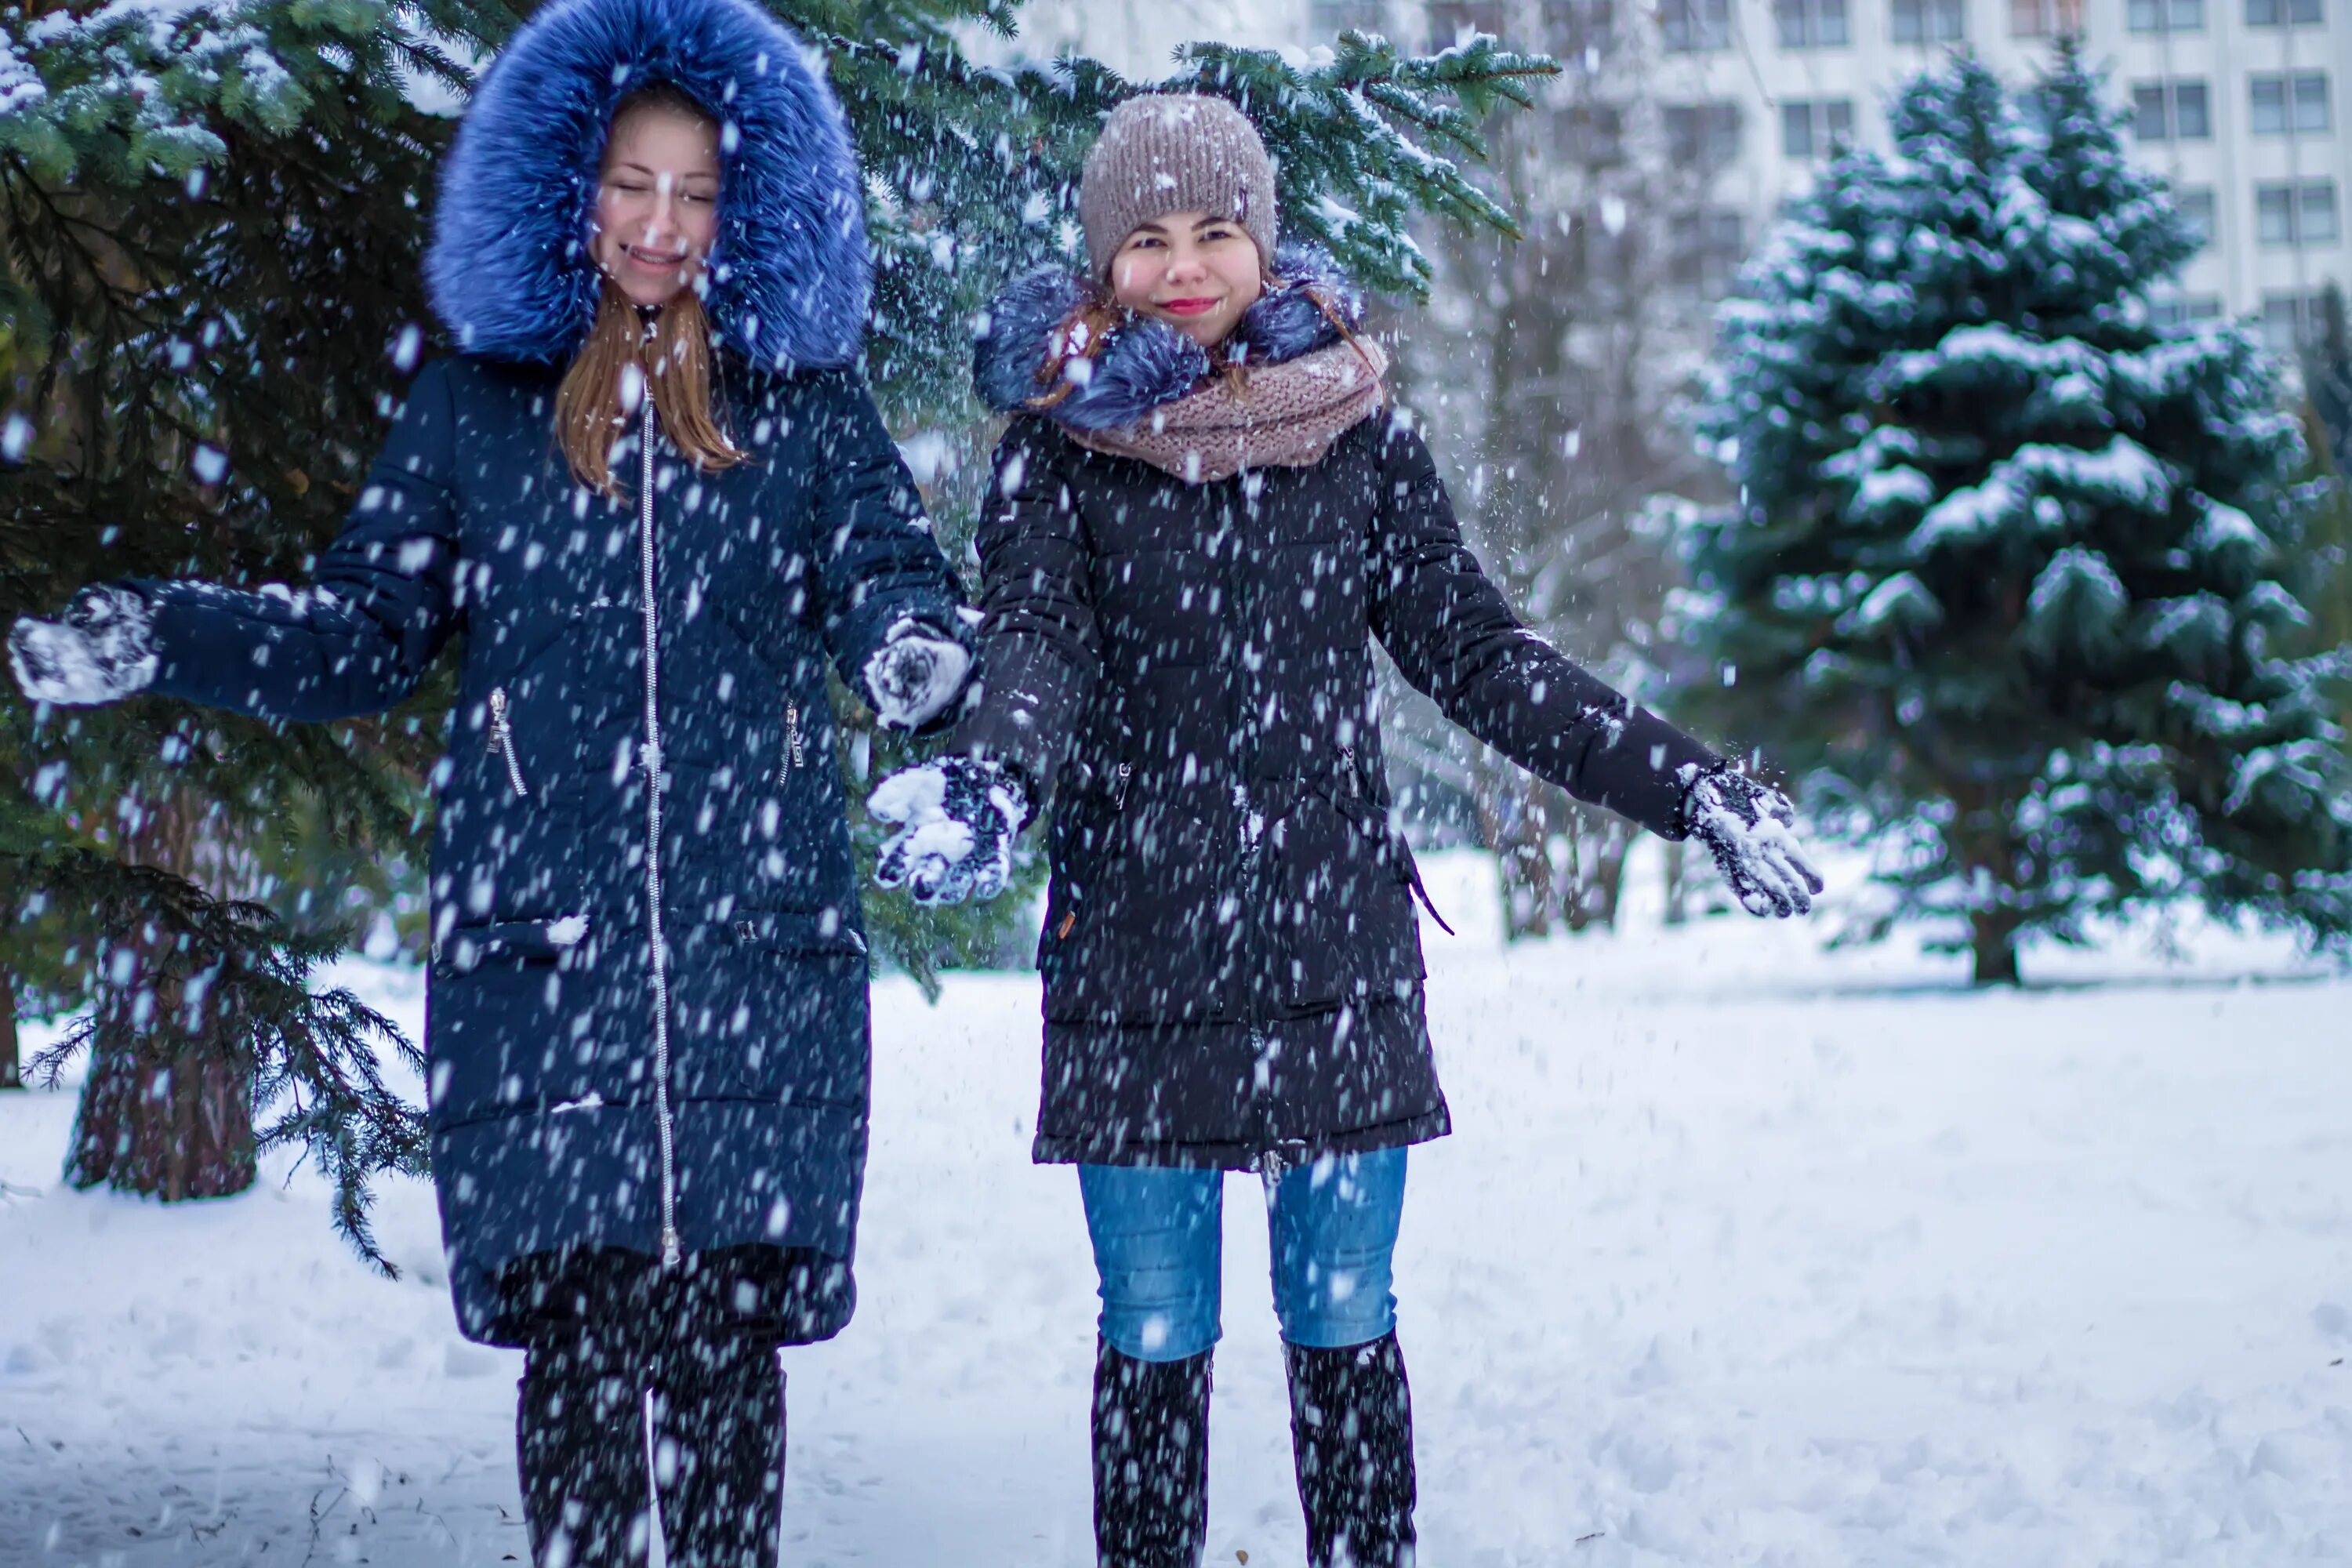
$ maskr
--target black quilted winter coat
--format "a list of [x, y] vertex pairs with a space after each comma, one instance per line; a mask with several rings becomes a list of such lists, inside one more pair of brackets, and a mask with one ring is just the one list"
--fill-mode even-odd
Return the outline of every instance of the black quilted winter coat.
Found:
[[[1046, 1043], [1035, 1154], [1040, 1161], [1232, 1167], [1412, 1143], [1449, 1130], [1424, 1019], [1413, 858], [1393, 820], [1374, 705], [1373, 639], [1454, 720], [1537, 773], [1667, 837], [1680, 837], [1683, 791], [1714, 754], [1574, 665], [1522, 626], [1465, 546], [1428, 448], [1404, 418], [1381, 413], [1352, 427], [1315, 467], [1265, 468], [1195, 485], [1142, 461], [1083, 447], [1050, 417], [1019, 413], [995, 455], [997, 497], [982, 527], [984, 702], [956, 731], [956, 749], [1008, 761], [1055, 789], [1049, 907], [1040, 950]], [[1018, 330], [1019, 301], [1000, 302], [997, 331]]]

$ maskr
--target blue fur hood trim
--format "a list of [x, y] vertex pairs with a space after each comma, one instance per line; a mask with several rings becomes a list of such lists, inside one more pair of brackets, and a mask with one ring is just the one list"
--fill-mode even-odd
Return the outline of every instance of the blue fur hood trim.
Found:
[[480, 83], [440, 174], [438, 205], [425, 270], [433, 307], [464, 352], [506, 361], [567, 363], [593, 324], [601, 285], [588, 253], [589, 223], [612, 114], [622, 97], [653, 81], [675, 84], [720, 118], [723, 174], [717, 240], [708, 267], [706, 303], [721, 340], [761, 369], [834, 369], [854, 363], [862, 341], [872, 280], [860, 175], [840, 106], [798, 38], [749, 0], [555, 0], [516, 33]]
[[[1109, 342], [1087, 370], [1065, 377], [1075, 389], [1047, 410], [1047, 416], [1071, 428], [1094, 432], [1132, 426], [1151, 410], [1193, 392], [1213, 369], [1209, 353], [1171, 325], [1153, 319], [1131, 315], [1111, 331]], [[975, 383], [982, 400], [999, 413], [1018, 413], [1052, 390], [1037, 379], [1052, 357], [1051, 335], [1079, 304], [1104, 297], [1099, 286], [1056, 266], [1024, 273], [999, 293], [976, 344]], [[1246, 363], [1282, 363], [1340, 341], [1340, 333], [1323, 307], [1354, 329], [1362, 318], [1362, 296], [1324, 249], [1301, 244], [1283, 247], [1276, 253], [1275, 275], [1282, 280], [1246, 310], [1227, 353]]]

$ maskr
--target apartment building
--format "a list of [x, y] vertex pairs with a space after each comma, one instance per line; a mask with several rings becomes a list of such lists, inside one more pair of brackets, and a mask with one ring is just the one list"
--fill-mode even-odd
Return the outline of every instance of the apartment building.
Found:
[[1623, 58], [1633, 90], [1653, 100], [1675, 156], [1715, 166], [1711, 205], [1678, 217], [1700, 276], [1720, 283], [1788, 197], [1803, 190], [1840, 141], [1884, 144], [1886, 95], [1905, 78], [1963, 44], [2021, 86], [2029, 80], [2061, 31], [2078, 31], [2131, 117], [2133, 152], [2167, 178], [2208, 241], [2158, 310], [2176, 319], [2250, 318], [2283, 350], [2315, 320], [2318, 294], [2330, 282], [2352, 286], [2352, 0], [1035, 0], [1026, 8], [1026, 47], [1078, 47], [1139, 76], [1156, 75], [1182, 38], [1212, 36], [1258, 47], [1310, 47], [1351, 26], [1441, 47], [1469, 25], [1514, 39], [1589, 39], [1592, 53], [1578, 63], [1604, 76]]
[[1735, 212], [1743, 226], [1765, 224], [1781, 200], [1801, 189], [1841, 139], [1884, 142], [1885, 99], [1893, 84], [1963, 44], [2011, 80], [2028, 81], [2060, 31], [2079, 31], [2131, 116], [2130, 145], [2137, 158], [2165, 176], [2208, 240], [2160, 310], [2178, 319], [2225, 315], [2254, 319], [2282, 350], [2315, 321], [2319, 290], [2352, 276], [2352, 234], [2345, 210], [2352, 167], [2341, 100], [2352, 58], [2352, 0], [1659, 0], [1660, 88], [1712, 121], [1732, 157], [1718, 185], [1727, 224]]

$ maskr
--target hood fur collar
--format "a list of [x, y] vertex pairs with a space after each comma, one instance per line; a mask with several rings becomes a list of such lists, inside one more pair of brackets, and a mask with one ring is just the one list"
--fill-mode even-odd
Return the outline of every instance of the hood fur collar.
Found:
[[[1153, 410], [1194, 392], [1213, 369], [1209, 353], [1171, 325], [1150, 318], [1131, 316], [1112, 331], [1108, 344], [1087, 368], [1067, 377], [1074, 389], [1045, 413], [1074, 431], [1103, 431], [1136, 425]], [[1052, 358], [1052, 334], [1078, 305], [1102, 295], [1101, 287], [1056, 265], [1023, 274], [1000, 293], [976, 345], [976, 385], [982, 401], [1000, 413], [1020, 412], [1054, 389], [1037, 379]], [[1278, 248], [1274, 271], [1282, 281], [1247, 309], [1237, 329], [1233, 349], [1248, 364], [1285, 363], [1341, 340], [1326, 307], [1352, 331], [1362, 318], [1363, 298], [1327, 251], [1299, 243]]]
[[835, 368], [854, 363], [862, 342], [871, 282], [862, 185], [840, 106], [800, 40], [750, 0], [555, 0], [519, 30], [482, 79], [441, 172], [435, 230], [425, 266], [433, 307], [464, 352], [505, 361], [568, 363], [593, 323], [600, 285], [588, 256], [588, 224], [612, 114], [622, 97], [651, 81], [676, 84], [722, 121], [723, 186], [706, 303], [721, 340], [762, 370]]

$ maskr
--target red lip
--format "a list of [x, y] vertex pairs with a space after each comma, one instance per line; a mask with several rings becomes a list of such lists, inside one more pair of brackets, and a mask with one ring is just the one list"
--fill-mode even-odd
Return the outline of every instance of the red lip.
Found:
[[1216, 307], [1218, 301], [1213, 299], [1182, 299], [1160, 302], [1159, 308], [1170, 313], [1183, 316], [1192, 316], [1205, 313]]

